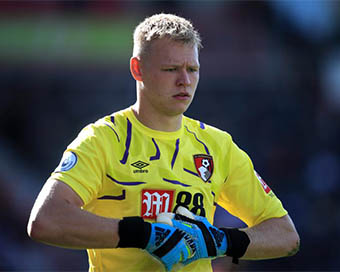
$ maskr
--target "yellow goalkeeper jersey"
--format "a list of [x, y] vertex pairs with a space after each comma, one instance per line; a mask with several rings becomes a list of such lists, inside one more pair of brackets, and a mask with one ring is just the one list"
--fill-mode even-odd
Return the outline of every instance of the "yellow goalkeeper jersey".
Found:
[[[122, 218], [128, 216], [140, 216], [150, 222], [155, 222], [158, 213], [175, 211], [178, 206], [185, 206], [194, 213], [205, 217], [212, 223], [217, 204], [245, 222], [248, 226], [252, 226], [272, 217], [280, 217], [287, 214], [280, 201], [269, 187], [254, 170], [251, 160], [233, 141], [228, 133], [188, 117], [183, 117], [181, 129], [174, 132], [165, 132], [152, 130], [138, 121], [130, 107], [103, 118], [83, 129], [78, 136], [67, 148], [59, 165], [51, 176], [69, 185], [80, 196], [84, 203], [83, 209], [101, 216], [113, 218]], [[163, 266], [144, 250], [131, 248], [117, 249], [88, 249], [89, 271], [164, 271]], [[185, 267], [180, 271], [212, 271], [210, 259], [196, 261]]]

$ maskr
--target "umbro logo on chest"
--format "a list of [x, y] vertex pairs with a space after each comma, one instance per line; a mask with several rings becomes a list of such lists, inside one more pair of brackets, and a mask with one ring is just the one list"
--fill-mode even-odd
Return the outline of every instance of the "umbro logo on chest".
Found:
[[148, 170], [143, 168], [147, 168], [145, 167], [149, 166], [149, 164], [145, 162], [138, 160], [140, 161], [136, 161], [130, 165], [138, 169], [134, 169], [133, 172], [134, 173], [148, 173]]

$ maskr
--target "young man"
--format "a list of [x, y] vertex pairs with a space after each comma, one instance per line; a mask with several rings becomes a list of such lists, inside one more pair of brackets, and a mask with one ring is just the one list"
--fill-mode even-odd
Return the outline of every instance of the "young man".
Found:
[[[211, 271], [211, 258], [226, 256], [244, 259], [263, 259], [290, 256], [298, 250], [299, 238], [292, 221], [280, 201], [256, 172], [249, 157], [233, 142], [230, 134], [183, 115], [192, 101], [199, 79], [199, 51], [201, 44], [199, 35], [190, 22], [178, 16], [166, 14], [158, 14], [148, 18], [138, 25], [134, 33], [134, 49], [130, 64], [131, 73], [136, 81], [137, 101], [133, 106], [105, 117], [83, 129], [66, 150], [60, 164], [47, 181], [34, 204], [28, 224], [28, 234], [35, 240], [62, 247], [88, 249], [90, 271], [158, 271], [169, 270], [178, 263], [185, 264], [181, 271]], [[216, 203], [245, 222], [249, 228], [240, 229], [216, 228], [212, 226]], [[155, 223], [158, 214], [176, 212], [183, 215], [165, 214], [159, 223]]]

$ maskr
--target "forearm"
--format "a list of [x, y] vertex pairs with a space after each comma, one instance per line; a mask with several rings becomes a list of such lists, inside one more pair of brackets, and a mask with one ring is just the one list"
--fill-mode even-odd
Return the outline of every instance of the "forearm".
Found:
[[280, 218], [273, 218], [265, 221], [251, 228], [240, 229], [246, 232], [250, 240], [250, 243], [247, 249], [245, 254], [241, 259], [266, 259], [290, 256], [295, 254], [299, 248], [299, 237], [297, 233], [293, 223], [288, 215]]
[[78, 209], [75, 207], [69, 207], [69, 216], [65, 216], [61, 214], [57, 217], [47, 216], [44, 220], [44, 222], [40, 221], [32, 221], [34, 231], [30, 236], [35, 240], [45, 243], [62, 247], [79, 249], [94, 248], [113, 248], [117, 246], [118, 242], [118, 220], [108, 218], [100, 217], [83, 210]]
[[80, 249], [91, 248], [113, 248], [117, 246], [119, 240], [118, 233], [118, 225], [119, 219], [113, 219], [98, 216], [82, 209], [74, 203], [70, 203], [70, 198], [64, 197], [54, 198], [56, 197], [45, 197], [47, 191], [50, 195], [57, 194], [67, 195], [70, 189], [63, 184], [58, 183], [57, 187], [55, 183], [47, 182], [39, 196], [32, 210], [28, 225], [28, 233], [31, 238], [38, 241], [49, 244], [63, 247]]

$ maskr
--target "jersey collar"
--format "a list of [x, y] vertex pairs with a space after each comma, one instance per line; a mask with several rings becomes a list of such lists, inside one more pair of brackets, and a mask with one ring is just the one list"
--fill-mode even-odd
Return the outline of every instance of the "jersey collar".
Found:
[[154, 130], [146, 126], [139, 121], [134, 114], [131, 106], [127, 109], [125, 113], [127, 117], [135, 128], [136, 128], [144, 134], [153, 138], [164, 139], [175, 139], [180, 138], [183, 133], [184, 129], [184, 125], [183, 123], [184, 117], [182, 120], [182, 124], [180, 129], [176, 131], [172, 132], [169, 132]]

